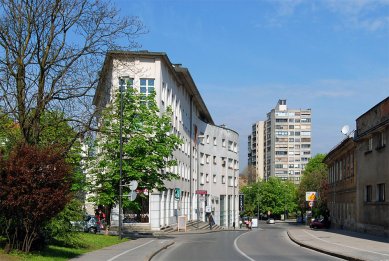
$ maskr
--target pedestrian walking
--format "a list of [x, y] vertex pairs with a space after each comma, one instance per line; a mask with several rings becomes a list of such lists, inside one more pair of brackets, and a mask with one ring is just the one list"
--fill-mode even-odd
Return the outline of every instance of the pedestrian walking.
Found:
[[208, 219], [209, 223], [210, 230], [212, 230], [212, 226], [215, 224], [212, 214], [210, 214]]
[[235, 231], [235, 221], [233, 221], [233, 228]]

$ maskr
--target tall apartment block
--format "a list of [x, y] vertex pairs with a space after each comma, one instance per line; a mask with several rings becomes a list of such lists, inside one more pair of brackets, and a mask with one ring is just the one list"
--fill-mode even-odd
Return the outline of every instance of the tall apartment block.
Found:
[[255, 172], [256, 179], [266, 179], [271, 176], [277, 177], [283, 180], [289, 180], [295, 183], [299, 183], [302, 172], [311, 157], [311, 109], [287, 109], [286, 100], [279, 100], [276, 107], [267, 114], [267, 120], [258, 122], [252, 125], [252, 133], [249, 137], [249, 165]]
[[265, 121], [259, 121], [252, 125], [252, 134], [248, 136], [248, 183], [256, 182], [264, 179], [264, 137], [265, 137], [264, 133]]

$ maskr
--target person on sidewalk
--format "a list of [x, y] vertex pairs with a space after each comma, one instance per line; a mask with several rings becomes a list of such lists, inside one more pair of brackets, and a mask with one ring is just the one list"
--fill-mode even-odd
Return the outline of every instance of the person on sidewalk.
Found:
[[214, 225], [214, 220], [212, 214], [210, 214], [208, 219], [209, 223], [210, 230], [212, 230], [212, 226]]

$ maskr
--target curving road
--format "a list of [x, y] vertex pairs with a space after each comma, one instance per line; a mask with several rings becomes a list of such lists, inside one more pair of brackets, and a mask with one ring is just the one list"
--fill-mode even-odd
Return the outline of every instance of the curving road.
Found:
[[280, 223], [281, 224], [269, 225], [263, 224], [260, 228], [249, 231], [229, 231], [214, 233], [189, 235], [179, 236], [175, 239], [176, 243], [169, 248], [161, 252], [151, 259], [154, 261], [169, 260], [169, 261], [182, 260], [200, 261], [213, 260], [235, 261], [246, 260], [278, 260], [313, 260], [317, 261], [324, 260], [340, 260], [340, 259], [301, 247], [291, 241], [287, 235], [288, 224]]

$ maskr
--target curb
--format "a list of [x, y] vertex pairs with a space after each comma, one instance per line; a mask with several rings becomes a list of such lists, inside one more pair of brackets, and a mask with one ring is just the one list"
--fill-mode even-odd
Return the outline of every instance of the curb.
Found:
[[173, 245], [176, 242], [172, 242], [162, 247], [158, 250], [153, 253], [149, 256], [147, 256], [145, 257], [145, 261], [149, 261], [156, 255], [162, 251]]
[[307, 244], [305, 244], [295, 239], [288, 230], [287, 233], [290, 239], [295, 243], [303, 247], [310, 249], [326, 254], [336, 257], [341, 258], [346, 260], [355, 261], [366, 261], [363, 259], [361, 259], [350, 256], [345, 255], [320, 248]]

